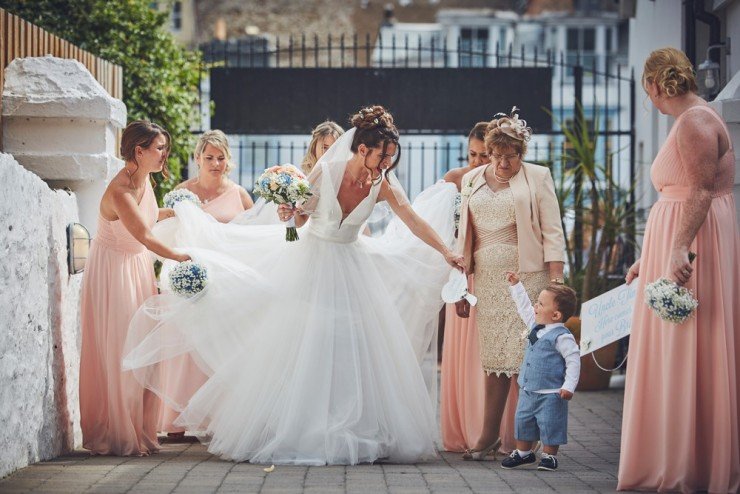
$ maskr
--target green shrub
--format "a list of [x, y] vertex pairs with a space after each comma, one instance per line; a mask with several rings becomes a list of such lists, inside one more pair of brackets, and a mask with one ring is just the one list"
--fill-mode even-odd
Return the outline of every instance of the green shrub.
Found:
[[172, 173], [168, 181], [160, 175], [154, 178], [161, 185], [156, 189], [158, 200], [180, 180], [182, 168], [186, 166], [192, 147], [191, 125], [197, 117], [198, 90], [200, 55], [181, 47], [163, 27], [168, 20], [168, 14], [154, 11], [147, 0], [0, 0], [1, 7], [103, 59], [121, 66], [123, 70], [123, 100], [127, 107], [129, 120], [146, 119], [161, 125], [171, 133], [173, 140], [169, 164]]

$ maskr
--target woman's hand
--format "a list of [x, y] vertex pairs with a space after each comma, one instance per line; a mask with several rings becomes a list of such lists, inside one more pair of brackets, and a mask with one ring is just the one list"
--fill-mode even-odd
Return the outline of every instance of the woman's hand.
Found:
[[290, 220], [294, 216], [296, 211], [294, 207], [288, 204], [280, 204], [278, 207], [278, 213], [280, 220], [284, 222]]
[[183, 262], [191, 260], [191, 258], [189, 255], [185, 254], [177, 254], [174, 258], [175, 261], [179, 262]]
[[641, 259], [637, 259], [628, 270], [628, 271], [625, 277], [626, 284], [629, 285], [633, 280], [639, 276], [640, 264]]
[[467, 299], [462, 299], [455, 303], [455, 307], [457, 316], [461, 318], [469, 318], [471, 306]]
[[449, 265], [458, 270], [464, 272], [465, 268], [465, 261], [462, 255], [455, 254], [453, 251], [447, 250], [444, 255], [445, 259]]
[[175, 217], [175, 213], [174, 209], [170, 208], [159, 208], [158, 222], [159, 221]]
[[676, 247], [672, 250], [669, 265], [670, 274], [669, 276], [680, 285], [685, 284], [690, 278], [694, 270], [689, 259], [689, 252], [688, 248], [682, 247]]

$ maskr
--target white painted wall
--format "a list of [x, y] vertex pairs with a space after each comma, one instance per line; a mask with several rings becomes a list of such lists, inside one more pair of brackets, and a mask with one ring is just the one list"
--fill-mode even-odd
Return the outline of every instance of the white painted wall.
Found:
[[669, 46], [681, 49], [683, 45], [683, 19], [681, 2], [673, 0], [638, 0], [635, 17], [630, 20], [629, 33], [629, 65], [634, 69], [635, 77], [638, 82], [636, 89], [636, 171], [638, 208], [649, 208], [658, 198], [650, 180], [650, 166], [655, 156], [665, 140], [672, 124], [672, 118], [662, 115], [653, 107], [639, 83], [642, 76], [644, 62], [652, 51], [658, 48]]
[[94, 234], [102, 195], [110, 179], [122, 167], [122, 161], [116, 158], [117, 132], [126, 122], [126, 109], [122, 102], [110, 97], [80, 62], [49, 57], [15, 59], [6, 69], [3, 91], [3, 149], [10, 154], [0, 154], [0, 183], [4, 184], [0, 204], [0, 425], [0, 478], [33, 462], [52, 458], [81, 445], [78, 387], [80, 338], [79, 309], [82, 274], [68, 276], [66, 229], [68, 223], [81, 222]]
[[66, 187], [76, 192], [80, 205], [80, 219], [93, 236], [97, 230], [98, 207], [103, 193], [110, 180], [124, 164], [117, 156], [117, 131], [126, 124], [126, 107], [120, 100], [112, 98], [79, 61], [47, 56], [15, 59], [7, 66], [3, 91], [3, 149], [14, 156], [21, 164], [58, 188]]
[[39, 177], [25, 169], [10, 155], [0, 153], [0, 182], [4, 186], [0, 201], [0, 379], [0, 478], [35, 461], [51, 458], [80, 445], [78, 386], [79, 362], [79, 294], [82, 274], [68, 276], [66, 256], [66, 225], [78, 220], [76, 196], [67, 192], [51, 190]]

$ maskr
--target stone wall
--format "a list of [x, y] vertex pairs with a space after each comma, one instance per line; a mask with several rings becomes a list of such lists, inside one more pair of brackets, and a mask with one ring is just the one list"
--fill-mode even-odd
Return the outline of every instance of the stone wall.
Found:
[[79, 358], [79, 296], [82, 274], [69, 276], [67, 269], [66, 225], [78, 221], [77, 200], [72, 193], [50, 189], [44, 181], [18, 164], [11, 155], [0, 153], [0, 181], [3, 185], [3, 194], [0, 200], [0, 338], [0, 470], [0, 478], [32, 462], [51, 458], [80, 445], [78, 390]]

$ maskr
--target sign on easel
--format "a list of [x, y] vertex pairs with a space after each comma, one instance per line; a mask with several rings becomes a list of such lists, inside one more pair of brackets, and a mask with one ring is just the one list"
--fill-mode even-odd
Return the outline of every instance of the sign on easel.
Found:
[[581, 356], [586, 355], [610, 343], [630, 334], [635, 299], [637, 282], [628, 285], [624, 284], [609, 291], [582, 304], [581, 313], [581, 327], [580, 350]]

